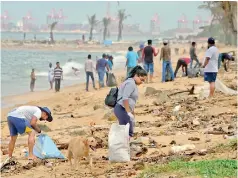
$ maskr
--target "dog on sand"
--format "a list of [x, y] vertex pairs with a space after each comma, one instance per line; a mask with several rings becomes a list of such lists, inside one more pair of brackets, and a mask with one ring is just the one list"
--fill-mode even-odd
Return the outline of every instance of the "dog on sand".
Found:
[[91, 169], [92, 167], [92, 158], [89, 153], [89, 152], [91, 148], [94, 152], [96, 149], [97, 141], [92, 137], [85, 138], [83, 137], [75, 137], [70, 140], [68, 148], [68, 159], [70, 163], [71, 167], [72, 167], [72, 158], [74, 158], [74, 168], [77, 169], [78, 169], [79, 162], [81, 158], [85, 157], [88, 159], [90, 166]]

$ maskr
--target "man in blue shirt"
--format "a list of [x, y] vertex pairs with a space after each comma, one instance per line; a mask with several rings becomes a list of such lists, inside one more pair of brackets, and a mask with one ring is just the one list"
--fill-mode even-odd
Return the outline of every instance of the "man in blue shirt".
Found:
[[134, 49], [130, 46], [128, 49], [128, 52], [126, 56], [127, 60], [126, 64], [127, 70], [127, 77], [128, 77], [132, 69], [136, 66], [137, 66], [137, 64], [139, 57], [137, 53], [132, 50]]
[[96, 69], [98, 73], [99, 81], [99, 88], [104, 87], [104, 78], [106, 71], [105, 69], [106, 67], [108, 72], [110, 70], [108, 65], [108, 61], [106, 59], [106, 54], [103, 54], [101, 59], [97, 60]]

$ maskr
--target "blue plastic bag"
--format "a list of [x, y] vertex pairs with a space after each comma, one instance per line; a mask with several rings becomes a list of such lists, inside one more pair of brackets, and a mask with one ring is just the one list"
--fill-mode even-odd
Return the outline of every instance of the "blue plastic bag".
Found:
[[53, 141], [50, 137], [44, 134], [38, 136], [35, 143], [33, 150], [33, 154], [37, 157], [41, 159], [54, 158], [65, 159], [64, 155], [61, 153]]
[[111, 46], [112, 44], [112, 40], [104, 40], [104, 42], [103, 42], [105, 46]]

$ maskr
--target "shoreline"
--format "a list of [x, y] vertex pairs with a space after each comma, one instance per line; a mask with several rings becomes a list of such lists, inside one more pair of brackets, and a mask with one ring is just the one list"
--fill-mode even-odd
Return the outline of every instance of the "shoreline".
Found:
[[[43, 100], [43, 99], [48, 97], [49, 94], [49, 97], [54, 94], [56, 94], [54, 87], [54, 85], [52, 90], [47, 89], [37, 90], [39, 91], [30, 92], [30, 91], [18, 94], [10, 95], [5, 96], [1, 97], [1, 108], [4, 109], [11, 107], [12, 107], [15, 105], [19, 105], [28, 103], [34, 101], [36, 101], [35, 98], [37, 98], [37, 100]], [[86, 84], [86, 81], [82, 81], [76, 84], [69, 85], [62, 87], [60, 92], [66, 92], [71, 89], [77, 87], [81, 90], [79, 91], [83, 91], [87, 92], [82, 88], [85, 88]], [[121, 69], [115, 69], [114, 71], [115, 76], [116, 74], [117, 81], [121, 76], [123, 72], [125, 72], [123, 68], [119, 68]], [[98, 78], [96, 72], [94, 77], [96, 86], [98, 85]], [[37, 95], [43, 95], [41, 94], [45, 94], [47, 95], [43, 97], [37, 97]], [[91, 86], [92, 85], [92, 81], [90, 80], [89, 82], [89, 86]], [[34, 98], [34, 100], [29, 100], [28, 97], [30, 97]], [[4, 102], [4, 107], [3, 105]]]

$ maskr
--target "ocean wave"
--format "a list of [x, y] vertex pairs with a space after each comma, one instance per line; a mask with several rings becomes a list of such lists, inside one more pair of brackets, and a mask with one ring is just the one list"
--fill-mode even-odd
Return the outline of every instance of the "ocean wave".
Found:
[[[68, 75], [73, 73], [72, 67], [76, 68], [80, 70], [81, 69], [83, 69], [83, 64], [82, 64], [72, 61], [73, 62], [68, 62], [63, 65], [62, 67], [63, 71], [63, 75]], [[48, 76], [48, 72], [39, 72], [35, 75], [38, 76]]]

